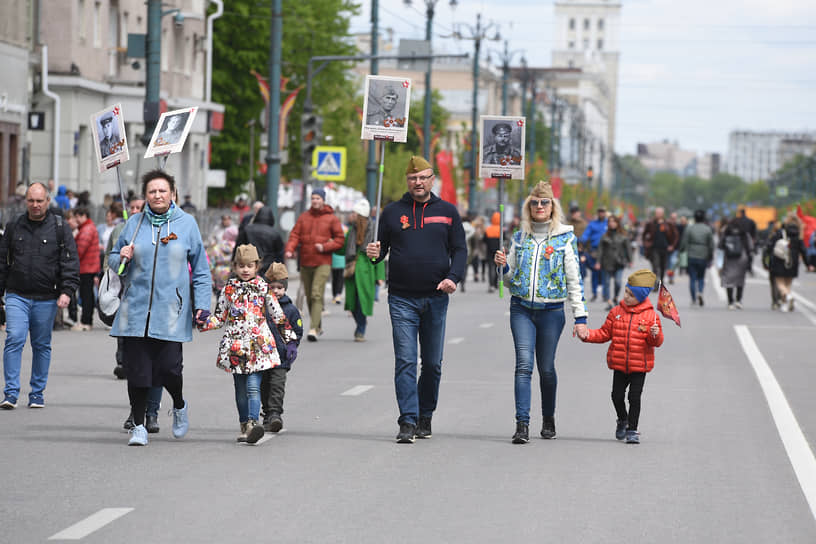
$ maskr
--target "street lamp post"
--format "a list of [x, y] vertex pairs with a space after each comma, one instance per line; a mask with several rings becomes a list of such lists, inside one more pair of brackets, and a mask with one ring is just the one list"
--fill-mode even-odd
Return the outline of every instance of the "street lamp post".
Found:
[[[425, 77], [424, 114], [423, 121], [423, 155], [429, 162], [433, 163], [430, 156], [431, 124], [432, 89], [431, 84], [432, 61], [428, 61]], [[428, 44], [428, 54], [432, 53], [431, 43], [432, 41], [432, 29], [435, 6], [438, 0], [425, 0], [426, 12], [426, 28], [425, 39]], [[458, 0], [450, 0], [451, 7], [455, 7]], [[406, 5], [412, 5], [412, 0], [403, 0]]]
[[495, 25], [491, 22], [486, 26], [482, 28], [481, 21], [481, 14], [477, 14], [477, 23], [475, 28], [468, 25], [459, 25], [466, 28], [469, 32], [468, 36], [462, 35], [461, 31], [457, 29], [453, 36], [459, 39], [474, 40], [473, 93], [471, 139], [470, 168], [470, 178], [469, 183], [468, 206], [470, 212], [475, 211], [476, 205], [476, 194], [477, 146], [478, 98], [479, 68], [479, 59], [481, 43], [482, 39], [488, 39], [496, 41], [500, 39], [498, 32], [492, 37], [488, 37], [487, 32]]

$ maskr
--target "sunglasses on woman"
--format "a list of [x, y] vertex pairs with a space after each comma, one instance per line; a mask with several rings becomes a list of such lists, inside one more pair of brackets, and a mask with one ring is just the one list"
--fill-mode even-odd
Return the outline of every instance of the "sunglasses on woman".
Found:
[[531, 198], [530, 203], [532, 207], [545, 207], [551, 204], [552, 201], [549, 199], [532, 199]]

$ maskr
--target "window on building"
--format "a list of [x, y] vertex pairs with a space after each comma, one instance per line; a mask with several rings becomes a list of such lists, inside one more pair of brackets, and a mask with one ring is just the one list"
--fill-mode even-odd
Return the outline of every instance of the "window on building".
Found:
[[589, 39], [584, 39], [583, 42], [583, 48], [584, 50], [588, 50], [590, 47], [589, 42], [590, 44]]
[[597, 48], [598, 50], [602, 50], [603, 48], [603, 41], [602, 39], [598, 39], [597, 42]]
[[603, 30], [604, 28], [604, 19], [599, 19], [597, 25], [598, 30]]
[[575, 30], [576, 24], [575, 20], [574, 18], [570, 18], [569, 21], [569, 30]]
[[569, 41], [568, 44], [568, 49], [574, 49], [575, 47], [575, 42], [573, 41]]
[[584, 30], [589, 30], [590, 28], [590, 21], [587, 17], [585, 20], [584, 18]]
[[92, 22], [93, 26], [93, 45], [98, 48], [101, 47], [101, 14], [100, 16], [101, 8], [101, 3], [97, 1], [94, 3], [93, 12], [93, 18]]
[[77, 5], [78, 31], [78, 36], [81, 43], [85, 41], [86, 35], [86, 22], [85, 11], [85, 0], [78, 0]]

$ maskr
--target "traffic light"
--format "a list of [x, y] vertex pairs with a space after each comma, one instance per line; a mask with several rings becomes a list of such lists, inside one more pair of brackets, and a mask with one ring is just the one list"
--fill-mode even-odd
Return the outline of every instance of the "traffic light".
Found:
[[593, 180], [593, 167], [589, 166], [587, 170], [586, 174], [587, 184], [591, 184]]
[[322, 117], [312, 113], [303, 113], [301, 120], [301, 149], [304, 160], [311, 161], [314, 150], [319, 145], [322, 138]]

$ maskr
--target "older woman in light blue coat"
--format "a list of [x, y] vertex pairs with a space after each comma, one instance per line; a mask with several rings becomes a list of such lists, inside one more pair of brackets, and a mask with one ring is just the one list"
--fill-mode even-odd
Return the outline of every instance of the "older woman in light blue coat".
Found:
[[195, 219], [174, 204], [172, 197], [175, 192], [175, 179], [169, 174], [158, 169], [144, 175], [142, 182], [146, 202], [145, 211], [130, 217], [109, 257], [109, 267], [118, 271], [122, 262], [126, 263], [123, 270], [124, 292], [110, 335], [124, 338], [125, 367], [128, 383], [128, 391], [134, 422], [128, 445], [147, 445], [147, 432], [144, 426], [145, 407], [149, 388], [154, 385], [163, 386], [173, 398], [173, 437], [182, 438], [188, 430], [188, 408], [182, 392], [182, 343], [192, 339], [193, 318], [203, 320], [209, 313], [212, 289], [209, 269], [201, 236]]

